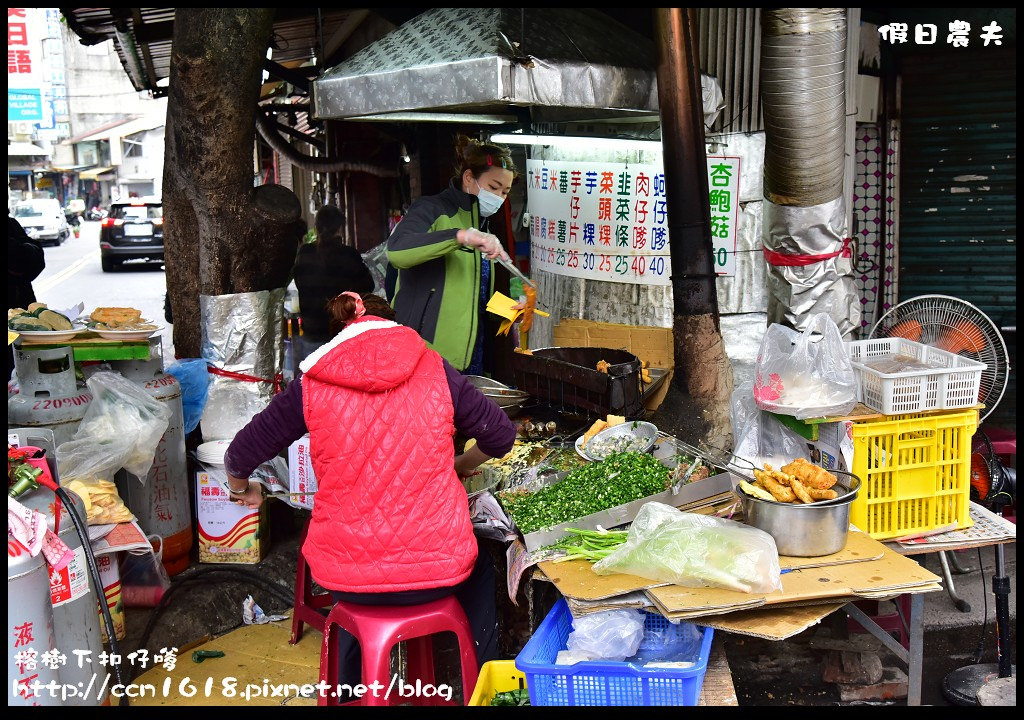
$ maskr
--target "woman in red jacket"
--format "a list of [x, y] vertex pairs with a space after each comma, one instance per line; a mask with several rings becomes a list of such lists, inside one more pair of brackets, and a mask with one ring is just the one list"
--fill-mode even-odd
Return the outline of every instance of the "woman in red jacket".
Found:
[[[370, 605], [422, 604], [455, 593], [468, 615], [481, 663], [496, 657], [495, 577], [489, 555], [477, 551], [465, 490], [458, 476], [470, 474], [483, 460], [508, 453], [515, 440], [515, 428], [505, 414], [436, 353], [411, 329], [392, 322], [393, 311], [381, 297], [346, 292], [331, 301], [329, 311], [340, 332], [301, 363], [303, 374], [234, 438], [225, 457], [229, 488], [235, 500], [256, 508], [262, 501], [261, 484], [247, 481], [254, 469], [309, 431], [313, 469], [319, 484], [307, 537], [302, 549], [314, 580], [339, 600]], [[341, 632], [341, 683], [357, 683], [361, 674], [358, 645], [350, 635]], [[456, 458], [453, 443], [455, 430], [478, 441], [472, 449]]]

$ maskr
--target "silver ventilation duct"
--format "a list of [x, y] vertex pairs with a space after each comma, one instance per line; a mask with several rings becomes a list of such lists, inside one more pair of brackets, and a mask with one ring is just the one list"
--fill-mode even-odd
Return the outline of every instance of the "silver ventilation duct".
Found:
[[764, 176], [764, 246], [768, 269], [768, 320], [799, 328], [806, 319], [817, 312], [828, 312], [845, 336], [859, 324], [860, 306], [853, 277], [852, 252], [847, 240], [844, 183], [846, 128], [846, 60], [847, 24], [845, 8], [781, 8], [762, 13], [761, 74], [761, 95], [766, 137]]

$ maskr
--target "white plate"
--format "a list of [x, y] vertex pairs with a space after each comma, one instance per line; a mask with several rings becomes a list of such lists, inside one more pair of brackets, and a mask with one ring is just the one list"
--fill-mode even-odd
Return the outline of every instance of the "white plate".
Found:
[[592, 462], [597, 461], [591, 457], [584, 451], [583, 446], [584, 437], [580, 436], [575, 443], [575, 449], [578, 455], [584, 459]]
[[95, 329], [94, 331], [101, 337], [105, 339], [128, 341], [135, 340], [142, 340], [147, 339], [162, 330], [162, 327], [157, 327], [153, 329], [141, 330], [105, 330]]
[[79, 333], [82, 329], [72, 329], [74, 330], [46, 331], [22, 331], [14, 330], [20, 337], [31, 340], [41, 342], [60, 342], [69, 340]]

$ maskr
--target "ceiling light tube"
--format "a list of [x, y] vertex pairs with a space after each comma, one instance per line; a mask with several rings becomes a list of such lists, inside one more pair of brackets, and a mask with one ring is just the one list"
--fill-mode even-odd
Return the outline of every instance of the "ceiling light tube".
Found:
[[500, 144], [542, 145], [574, 149], [592, 150], [596, 149], [607, 150], [629, 150], [662, 151], [662, 141], [652, 141], [633, 139], [594, 137], [575, 136], [541, 135], [513, 133], [498, 133], [491, 136], [491, 141]]

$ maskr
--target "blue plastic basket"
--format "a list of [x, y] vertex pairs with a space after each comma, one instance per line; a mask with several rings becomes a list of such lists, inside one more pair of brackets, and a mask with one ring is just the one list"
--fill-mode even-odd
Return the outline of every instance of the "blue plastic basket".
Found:
[[[614, 706], [697, 705], [707, 667], [713, 636], [712, 628], [698, 627], [703, 633], [699, 656], [692, 658], [693, 667], [684, 669], [648, 668], [628, 662], [590, 661], [567, 665], [555, 665], [557, 652], [566, 649], [568, 637], [572, 629], [572, 616], [564, 599], [560, 599], [516, 658], [516, 667], [526, 674], [531, 704], [537, 706]], [[646, 613], [645, 630], [661, 629], [671, 623], [664, 616]]]

